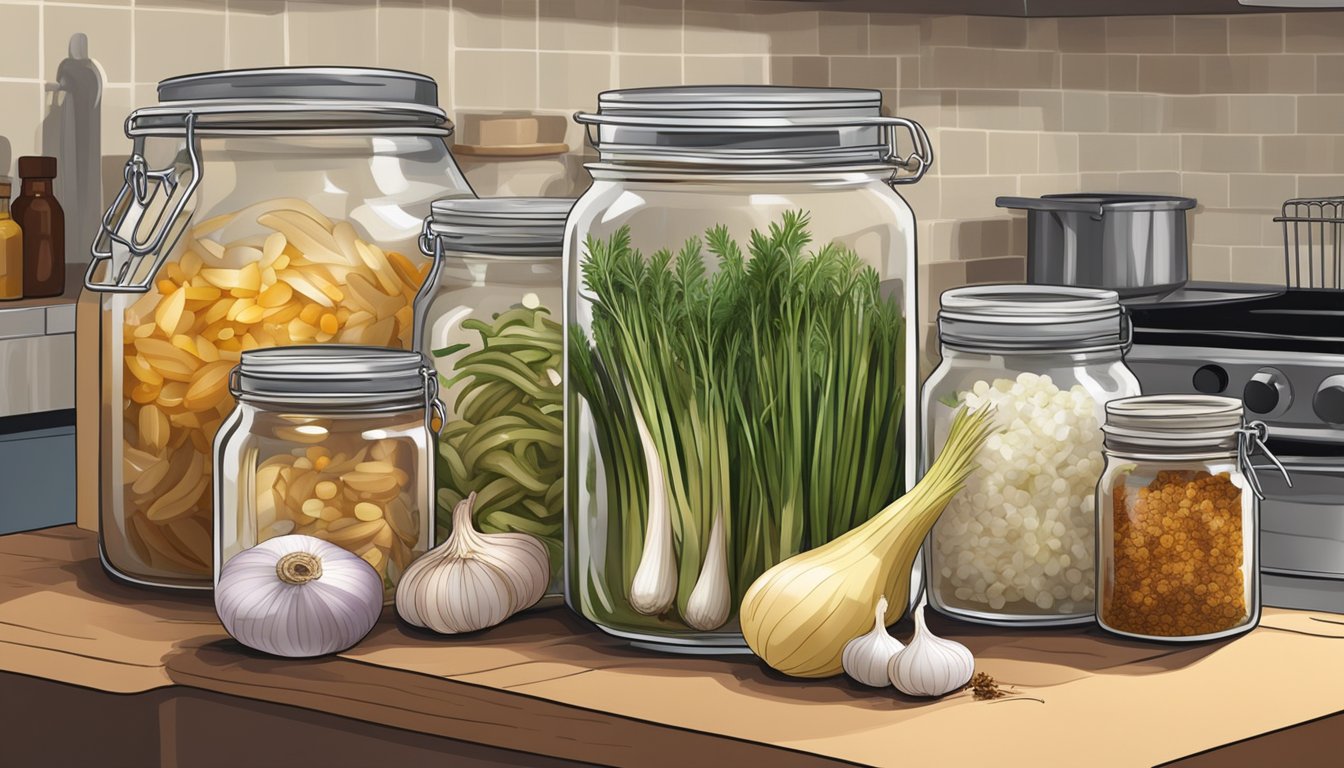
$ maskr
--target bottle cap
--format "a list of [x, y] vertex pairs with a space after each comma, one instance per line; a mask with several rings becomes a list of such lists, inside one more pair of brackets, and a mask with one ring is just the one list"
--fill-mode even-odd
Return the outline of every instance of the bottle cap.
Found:
[[18, 170], [21, 178], [54, 179], [57, 175], [57, 158], [48, 156], [23, 156], [18, 159]]

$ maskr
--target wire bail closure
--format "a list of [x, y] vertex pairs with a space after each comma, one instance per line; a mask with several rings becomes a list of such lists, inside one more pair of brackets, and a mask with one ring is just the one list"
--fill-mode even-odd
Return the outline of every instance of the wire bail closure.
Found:
[[1268, 459], [1279, 470], [1288, 486], [1292, 488], [1292, 479], [1285, 467], [1264, 442], [1268, 436], [1268, 428], [1264, 422], [1256, 420], [1237, 430], [1237, 455], [1238, 463], [1247, 479], [1252, 491], [1260, 501], [1265, 498], [1256, 470], [1250, 460], [1252, 455], [1257, 450]]

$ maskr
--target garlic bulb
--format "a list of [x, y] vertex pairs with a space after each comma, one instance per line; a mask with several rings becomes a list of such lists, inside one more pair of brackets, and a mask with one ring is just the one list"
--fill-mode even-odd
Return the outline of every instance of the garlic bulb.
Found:
[[245, 646], [275, 655], [289, 657], [312, 657], [347, 650], [368, 634], [377, 621], [383, 604], [383, 581], [374, 568], [363, 559], [334, 544], [306, 535], [288, 535], [269, 539], [232, 557], [222, 566], [214, 594], [216, 610], [227, 632]]
[[412, 563], [402, 577], [396, 592], [396, 611], [408, 623], [444, 634], [471, 632], [497, 625], [510, 616], [537, 603], [543, 595], [550, 581], [550, 562], [546, 548], [536, 537], [522, 533], [483, 534], [475, 528], [473, 509], [477, 495], [473, 492], [454, 507], [451, 533], [447, 540]]
[[970, 681], [974, 668], [974, 660], [970, 651], [962, 644], [933, 635], [926, 626], [923, 606], [915, 612], [916, 629], [911, 642], [891, 659], [888, 669], [890, 680], [900, 692], [913, 696], [932, 697], [941, 696], [964, 687]]
[[892, 658], [904, 648], [903, 644], [886, 631], [885, 620], [888, 604], [886, 597], [882, 596], [878, 599], [874, 614], [874, 626], [871, 631], [849, 641], [842, 652], [842, 667], [849, 676], [860, 683], [873, 687], [885, 687], [891, 684], [888, 668]]
[[689, 626], [702, 631], [715, 630], [726, 622], [731, 610], [731, 598], [728, 580], [725, 527], [722, 509], [719, 505], [715, 513], [701, 571], [687, 602], [684, 618]]

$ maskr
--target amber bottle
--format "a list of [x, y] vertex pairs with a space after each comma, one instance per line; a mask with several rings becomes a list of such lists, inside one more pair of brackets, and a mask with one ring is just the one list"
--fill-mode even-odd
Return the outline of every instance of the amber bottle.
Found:
[[0, 301], [22, 299], [22, 289], [23, 241], [21, 229], [11, 216], [9, 199], [11, 190], [11, 183], [9, 177], [0, 177]]
[[55, 158], [42, 156], [25, 156], [18, 159], [18, 168], [22, 181], [21, 193], [13, 201], [12, 214], [24, 234], [23, 241], [23, 295], [29, 298], [58, 296], [63, 293], [65, 286], [65, 226], [63, 210], [53, 195], [53, 181], [57, 174], [57, 162]]

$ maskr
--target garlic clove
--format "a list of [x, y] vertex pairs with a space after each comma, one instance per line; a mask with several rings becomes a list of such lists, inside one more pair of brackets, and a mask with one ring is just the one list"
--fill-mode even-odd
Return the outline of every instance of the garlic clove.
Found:
[[907, 695], [925, 697], [937, 697], [961, 689], [969, 682], [974, 670], [974, 659], [969, 649], [957, 642], [937, 637], [927, 628], [923, 605], [915, 613], [916, 629], [911, 642], [892, 658], [888, 666], [889, 678], [896, 688]]
[[659, 615], [668, 610], [676, 598], [677, 578], [671, 517], [666, 481], [658, 457], [656, 446], [640, 411], [635, 406], [634, 416], [646, 467], [649, 496], [644, 547], [629, 592], [629, 601], [633, 609], [644, 615]]
[[905, 647], [899, 640], [889, 634], [885, 626], [885, 618], [889, 601], [882, 595], [876, 604], [873, 630], [850, 641], [845, 647], [842, 654], [842, 668], [851, 678], [865, 685], [873, 687], [885, 687], [891, 684], [888, 669], [891, 659]]
[[726, 542], [722, 506], [716, 509], [700, 575], [687, 602], [684, 618], [689, 626], [702, 631], [714, 630], [726, 623], [731, 610], [731, 598], [728, 580]]

